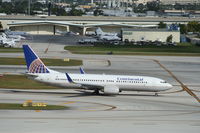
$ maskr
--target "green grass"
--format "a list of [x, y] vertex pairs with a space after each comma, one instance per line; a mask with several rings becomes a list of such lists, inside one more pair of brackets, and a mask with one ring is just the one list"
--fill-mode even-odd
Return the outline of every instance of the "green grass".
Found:
[[[82, 65], [82, 61], [80, 60], [76, 60], [70, 59], [70, 61], [65, 61], [62, 59], [41, 59], [47, 67], [48, 66], [78, 66]], [[0, 65], [25, 65], [26, 63], [25, 64], [25, 59], [23, 58], [7, 58], [1, 57], [0, 60]]]
[[0, 110], [4, 109], [13, 110], [60, 110], [69, 108], [65, 106], [55, 105], [48, 105], [45, 107], [23, 107], [22, 104], [7, 103], [0, 103]]
[[111, 45], [105, 45], [87, 46], [65, 46], [65, 49], [77, 54], [107, 54], [112, 51], [113, 54], [122, 55], [187, 55], [196, 56], [200, 56], [200, 47], [192, 45], [187, 43], [188, 44], [179, 44], [176, 46], [143, 46], [125, 45], [119, 45], [115, 46]]
[[4, 88], [17, 89], [62, 89], [58, 87], [54, 87], [43, 83], [37, 82], [33, 80], [27, 78], [26, 76], [22, 75], [3, 75], [3, 77], [0, 77], [0, 88]]
[[0, 47], [0, 53], [14, 53], [23, 52], [22, 48], [5, 48], [1, 46]]

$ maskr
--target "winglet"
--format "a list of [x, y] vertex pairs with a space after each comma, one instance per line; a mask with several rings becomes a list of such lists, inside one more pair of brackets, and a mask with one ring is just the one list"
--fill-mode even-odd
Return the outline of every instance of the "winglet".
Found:
[[70, 76], [66, 73], [67, 78], [70, 83], [73, 83], [73, 81]]
[[84, 72], [83, 68], [80, 67], [80, 72], [81, 74], [85, 74], [85, 70]]

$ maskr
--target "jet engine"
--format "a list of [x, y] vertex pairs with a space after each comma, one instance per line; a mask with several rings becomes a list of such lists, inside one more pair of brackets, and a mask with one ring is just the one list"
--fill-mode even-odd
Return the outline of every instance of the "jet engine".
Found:
[[104, 89], [104, 94], [112, 95], [116, 95], [119, 94], [120, 91], [118, 87], [116, 86], [105, 86]]

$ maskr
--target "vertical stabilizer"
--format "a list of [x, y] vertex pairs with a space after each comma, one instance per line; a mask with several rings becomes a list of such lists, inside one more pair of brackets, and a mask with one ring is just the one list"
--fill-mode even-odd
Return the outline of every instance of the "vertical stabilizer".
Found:
[[96, 35], [99, 36], [103, 35], [104, 33], [100, 27], [98, 27], [95, 32], [96, 32]]
[[28, 72], [31, 73], [47, 73], [51, 72], [49, 70], [40, 59], [30, 47], [29, 45], [23, 45], [24, 54], [26, 62]]

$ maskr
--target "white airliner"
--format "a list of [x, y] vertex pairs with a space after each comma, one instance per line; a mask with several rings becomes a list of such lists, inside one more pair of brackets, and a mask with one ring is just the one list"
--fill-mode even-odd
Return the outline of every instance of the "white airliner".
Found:
[[99, 39], [109, 41], [120, 41], [122, 39], [117, 36], [111, 36], [105, 35], [101, 35], [99, 38]]
[[101, 91], [105, 94], [113, 95], [118, 94], [122, 91], [144, 91], [153, 92], [164, 91], [169, 89], [172, 88], [172, 85], [161, 79], [153, 77], [141, 76], [116, 75], [94, 74], [86, 74], [81, 67], [80, 72], [80, 74], [64, 73], [58, 72], [50, 69], [44, 65], [44, 64], [31, 48], [27, 45], [23, 45], [24, 54], [27, 66], [27, 70], [28, 70], [27, 74], [30, 78], [40, 82], [46, 83], [51, 85], [63, 87], [68, 88], [77, 88], [93, 90], [98, 94], [100, 90]]
[[23, 39], [27, 39], [25, 37], [18, 35], [8, 35], [4, 33], [2, 33], [2, 35], [3, 37], [8, 39], [12, 39], [16, 42], [18, 42], [22, 40]]
[[121, 40], [120, 36], [119, 38], [117, 33], [103, 32], [101, 28], [99, 27], [98, 27], [95, 32], [97, 36], [98, 37], [100, 37], [98, 38], [102, 40], [113, 41], [120, 41]]
[[104, 33], [100, 27], [98, 27], [95, 32], [96, 32], [96, 35], [99, 36], [103, 35], [104, 37], [104, 35], [109, 36], [117, 36], [117, 33], [105, 32]]
[[15, 45], [16, 44], [14, 39], [12, 38], [7, 38], [4, 33], [0, 35], [0, 45], [3, 45], [5, 47], [14, 47]]
[[7, 35], [16, 35], [25, 36], [29, 36], [29, 34], [25, 32], [21, 31], [12, 31], [8, 29], [6, 29], [5, 32]]

